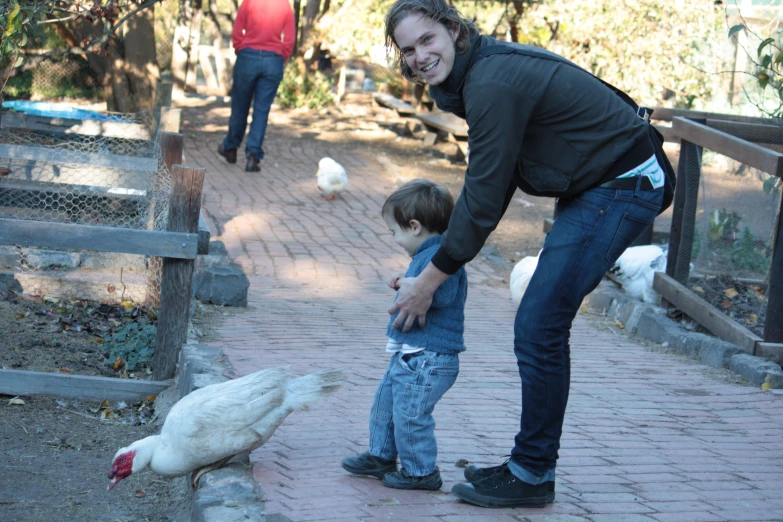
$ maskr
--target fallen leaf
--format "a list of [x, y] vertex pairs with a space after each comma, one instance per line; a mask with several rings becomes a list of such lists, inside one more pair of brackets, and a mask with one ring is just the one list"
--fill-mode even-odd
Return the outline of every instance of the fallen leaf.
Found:
[[616, 321], [615, 324], [618, 328], [624, 329], [624, 324], [622, 322], [618, 321]]
[[725, 309], [731, 308], [734, 305], [728, 300], [723, 300], [721, 304], [721, 307]]
[[99, 408], [103, 409], [107, 409], [110, 408], [110, 404], [109, 401], [104, 399], [100, 404]]
[[123, 308], [127, 311], [131, 311], [134, 307], [135, 306], [133, 302], [128, 300], [125, 300], [120, 303]]
[[23, 312], [17, 313], [17, 320], [19, 320], [28, 317], [30, 313], [29, 311], [25, 311], [27, 312]]
[[109, 409], [105, 409], [101, 411], [100, 419], [104, 420], [114, 418], [117, 416]]
[[102, 339], [99, 339], [97, 338], [92, 341], [98, 344], [103, 344], [106, 342]]
[[725, 296], [730, 299], [732, 299], [738, 295], [738, 291], [734, 288], [727, 288], [724, 292]]
[[757, 323], [757, 315], [755, 314], [749, 314], [749, 316], [745, 319], [746, 323], [752, 325]]
[[151, 395], [143, 399], [147, 402], [152, 402], [158, 398], [154, 395]]
[[763, 390], [767, 390], [771, 389], [771, 383], [765, 382], [763, 384], [762, 382], [761, 389]]
[[113, 370], [118, 371], [124, 367], [125, 363], [123, 359], [122, 359], [119, 355], [113, 365]]
[[76, 373], [73, 370], [66, 367], [62, 367], [58, 369], [59, 374], [60, 373], [72, 374]]
[[25, 402], [21, 399], [17, 397], [10, 399], [8, 402], [9, 405], [25, 405]]
[[43, 298], [43, 302], [51, 303], [56, 304], [60, 302], [60, 299], [52, 296], [44, 296]]
[[135, 492], [135, 496], [138, 498], [143, 498], [147, 495], [141, 490], [136, 490]]
[[692, 289], [695, 292], [703, 294], [705, 292], [703, 288], [699, 286], [693, 286]]
[[459, 459], [455, 464], [456, 467], [464, 468], [468, 466], [469, 462], [468, 460], [464, 459]]

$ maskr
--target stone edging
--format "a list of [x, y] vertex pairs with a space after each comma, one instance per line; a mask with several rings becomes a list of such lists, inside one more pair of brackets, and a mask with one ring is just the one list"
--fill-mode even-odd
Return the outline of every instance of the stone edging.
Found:
[[666, 311], [662, 308], [636, 300], [623, 293], [612, 281], [604, 280], [584, 301], [585, 305], [621, 323], [628, 333], [665, 346], [677, 352], [717, 368], [727, 368], [747, 379], [751, 383], [758, 386], [767, 383], [771, 389], [783, 389], [783, 371], [779, 365], [766, 358], [749, 355], [733, 344], [705, 334], [688, 331], [666, 315]]
[[[286, 517], [279, 515], [265, 516], [264, 496], [252, 475], [252, 467], [246, 455], [234, 459], [225, 467], [207, 473], [201, 477], [199, 489], [193, 491], [186, 487], [191, 500], [191, 510], [190, 521], [195, 522], [237, 522], [241, 521], [268, 522], [291, 522]], [[226, 369], [219, 360], [222, 354], [220, 349], [194, 343], [184, 344], [181, 350], [177, 382], [180, 399], [191, 392], [209, 385], [229, 380], [223, 375]], [[179, 480], [189, 481], [189, 476]]]

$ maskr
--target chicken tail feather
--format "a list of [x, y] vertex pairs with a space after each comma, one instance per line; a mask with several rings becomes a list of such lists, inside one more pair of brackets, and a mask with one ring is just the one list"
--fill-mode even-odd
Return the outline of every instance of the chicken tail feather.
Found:
[[333, 393], [339, 389], [345, 381], [345, 377], [342, 369], [331, 369], [317, 372], [290, 380], [287, 385], [287, 392], [284, 405], [294, 410], [304, 410], [310, 402], [329, 395]]

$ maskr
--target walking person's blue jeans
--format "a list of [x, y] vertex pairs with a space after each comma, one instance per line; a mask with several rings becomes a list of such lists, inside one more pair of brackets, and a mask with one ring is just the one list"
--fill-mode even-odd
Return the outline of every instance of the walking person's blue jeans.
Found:
[[537, 266], [521, 302], [515, 320], [515, 349], [522, 386], [522, 408], [520, 430], [516, 437], [509, 468], [521, 480], [533, 485], [554, 480], [555, 469], [570, 385], [570, 328], [584, 297], [594, 289], [624, 250], [652, 223], [660, 210], [663, 198], [663, 189], [641, 191], [639, 182], [636, 190], [593, 188], [574, 198], [558, 200], [556, 220], [546, 238]]
[[270, 109], [283, 76], [284, 60], [282, 56], [274, 52], [245, 48], [238, 51], [233, 73], [233, 83], [231, 97], [231, 111], [228, 134], [223, 143], [225, 150], [238, 149], [243, 140], [247, 126], [247, 121], [251, 103], [253, 107], [253, 115], [245, 149], [246, 156], [253, 152], [260, 161], [264, 156], [263, 145]]
[[426, 350], [413, 354], [404, 355], [401, 351], [392, 356], [389, 365], [377, 389], [370, 415], [370, 454], [385, 460], [394, 460], [399, 456], [403, 468], [409, 476], [421, 477], [429, 475], [436, 470], [437, 446], [434, 433], [435, 423], [432, 414], [436, 404], [455, 382], [459, 372], [459, 357], [455, 354], [442, 354]]

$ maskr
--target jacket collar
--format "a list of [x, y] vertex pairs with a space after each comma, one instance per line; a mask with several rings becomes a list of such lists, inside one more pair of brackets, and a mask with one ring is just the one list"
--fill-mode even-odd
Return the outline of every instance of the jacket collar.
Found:
[[470, 47], [466, 54], [456, 55], [451, 73], [440, 85], [434, 86], [430, 86], [429, 93], [439, 108], [444, 111], [453, 113], [463, 118], [466, 116], [462, 94], [464, 83], [470, 69], [473, 63], [474, 58], [482, 44], [482, 36], [477, 33], [471, 33], [469, 37]]

